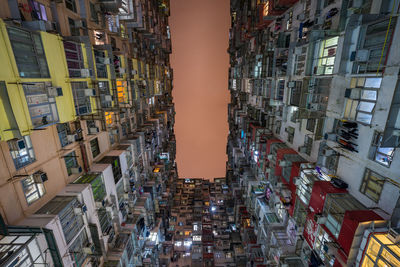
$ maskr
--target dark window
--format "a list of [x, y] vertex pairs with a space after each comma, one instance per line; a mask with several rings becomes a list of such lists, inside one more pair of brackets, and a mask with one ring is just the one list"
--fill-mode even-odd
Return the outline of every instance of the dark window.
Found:
[[90, 6], [90, 16], [92, 21], [96, 23], [98, 23], [98, 16], [96, 11], [95, 4], [94, 4], [91, 2], [89, 2]]
[[14, 55], [20, 76], [23, 78], [50, 78], [46, 59], [40, 35], [36, 33], [31, 32], [14, 27], [7, 27], [10, 41], [13, 49]]
[[68, 68], [70, 77], [76, 78], [77, 77], [82, 77], [81, 71], [84, 67], [84, 61], [82, 53], [81, 46], [79, 43], [70, 42], [68, 41], [64, 41], [64, 47], [67, 63]]
[[70, 29], [70, 32], [71, 36], [79, 36], [80, 34], [79, 28], [75, 26], [75, 22], [72, 18], [68, 18], [69, 25]]
[[360, 188], [360, 192], [367, 196], [368, 197], [375, 202], [378, 203], [380, 198], [381, 193], [383, 189], [384, 181], [385, 183], [385, 178], [381, 176], [377, 173], [369, 169], [366, 169], [365, 172]]
[[77, 12], [76, 5], [76, 1], [74, 0], [65, 0], [65, 4], [67, 8], [74, 12]]
[[107, 61], [105, 52], [97, 50], [94, 50], [95, 59], [97, 75], [98, 78], [108, 78], [107, 69], [106, 61]]
[[314, 132], [316, 123], [316, 119], [312, 118], [308, 119], [307, 120], [306, 129], [311, 132]]
[[91, 150], [93, 158], [97, 157], [100, 153], [100, 151], [98, 143], [98, 139], [96, 138], [92, 140], [91, 139], [90, 144]]

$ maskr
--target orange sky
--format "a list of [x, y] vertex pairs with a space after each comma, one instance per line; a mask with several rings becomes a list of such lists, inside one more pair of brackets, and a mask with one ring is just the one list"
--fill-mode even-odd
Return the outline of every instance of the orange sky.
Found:
[[206, 178], [225, 177], [226, 151], [226, 145], [228, 132], [227, 113], [227, 105], [229, 101], [228, 80], [229, 57], [227, 53], [230, 23], [229, 0], [171, 0], [171, 15], [169, 21], [171, 31], [172, 45], [171, 65], [174, 71], [173, 84], [173, 92], [176, 114], [175, 132], [177, 143], [177, 159], [178, 173], [180, 177]]

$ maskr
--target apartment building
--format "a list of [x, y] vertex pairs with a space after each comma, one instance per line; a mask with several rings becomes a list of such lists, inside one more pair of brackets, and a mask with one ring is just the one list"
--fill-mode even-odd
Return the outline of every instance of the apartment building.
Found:
[[228, 108], [228, 121], [230, 128], [227, 147], [228, 158], [226, 179], [230, 181], [241, 200], [236, 200], [237, 220], [249, 258], [258, 266], [380, 266], [399, 266], [400, 255], [393, 250], [398, 247], [400, 169], [398, 112], [399, 38], [398, 1], [331, 1], [309, 0], [299, 1], [231, 0], [231, 26], [228, 51], [230, 55], [229, 86], [232, 98]]
[[1, 223], [0, 248], [0, 266], [158, 266], [158, 245], [165, 237], [159, 230], [163, 225], [160, 207], [165, 190], [164, 181], [176, 175], [175, 165], [174, 108], [171, 94], [173, 73], [169, 63], [171, 45], [168, 21], [170, 1], [118, 0], [14, 0], [0, 2], [0, 57], [3, 65], [0, 74], [0, 148], [2, 152], [0, 160], [0, 211]]

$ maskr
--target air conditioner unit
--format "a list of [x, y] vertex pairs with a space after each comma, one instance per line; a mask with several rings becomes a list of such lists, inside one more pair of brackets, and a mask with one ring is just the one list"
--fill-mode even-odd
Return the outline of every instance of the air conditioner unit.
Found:
[[387, 238], [388, 237], [393, 243], [397, 244], [396, 243], [400, 242], [400, 233], [396, 230], [392, 228], [390, 228], [388, 232]]
[[111, 129], [111, 133], [115, 135], [118, 134], [118, 130], [117, 129], [113, 129], [112, 131]]
[[327, 221], [327, 217], [322, 216], [318, 216], [317, 220], [317, 224], [325, 224]]
[[89, 89], [84, 89], [85, 95], [86, 96], [95, 96], [96, 94], [96, 90], [91, 88], [87, 88]]
[[290, 166], [292, 163], [290, 161], [282, 160], [279, 162], [279, 166], [284, 167]]
[[369, 58], [370, 52], [368, 49], [360, 49], [356, 51], [355, 60], [355, 61], [360, 62], [367, 62]]
[[99, 132], [99, 128], [97, 127], [93, 127], [89, 128], [89, 133], [91, 134], [95, 134]]
[[137, 70], [131, 70], [131, 74], [134, 75], [138, 74], [137, 73]]
[[103, 202], [97, 201], [95, 203], [96, 208], [98, 209], [103, 208]]
[[332, 149], [330, 149], [324, 148], [322, 151], [322, 155], [326, 156], [330, 156], [334, 154], [336, 152]]
[[81, 72], [81, 77], [85, 78], [90, 77], [90, 70], [88, 69], [82, 69], [80, 70]]
[[104, 101], [112, 101], [112, 96], [110, 95], [105, 95], [104, 99], [106, 100]]
[[63, 96], [62, 87], [47, 87], [48, 93], [48, 94], [50, 97], [54, 97]]
[[103, 64], [110, 64], [111, 62], [110, 58], [103, 58]]
[[83, 215], [83, 211], [82, 208], [78, 207], [74, 208], [74, 214], [77, 215]]
[[311, 103], [310, 105], [310, 109], [316, 111], [318, 111], [320, 106], [318, 103]]
[[68, 142], [75, 142], [77, 140], [78, 136], [75, 134], [71, 134], [73, 135], [67, 135], [67, 138]]
[[91, 244], [91, 245], [87, 247], [83, 247], [82, 250], [85, 254], [93, 254], [95, 252], [95, 248], [94, 244]]
[[147, 84], [148, 83], [144, 80], [143, 79], [142, 83], [145, 87]]
[[82, 167], [81, 166], [77, 166], [77, 167], [70, 168], [71, 173], [74, 174], [78, 174], [82, 172]]
[[282, 184], [283, 183], [279, 182], [276, 184], [276, 188], [280, 189], [281, 187], [282, 189]]
[[107, 212], [112, 212], [113, 211], [113, 207], [111, 206], [107, 206], [106, 209]]
[[268, 160], [272, 160], [274, 156], [273, 155], [269, 155], [267, 156]]
[[119, 71], [120, 74], [125, 74], [126, 73], [125, 68], [121, 68], [120, 66]]
[[305, 20], [305, 15], [306, 14], [302, 13], [298, 15], [297, 16], [297, 20], [301, 21]]
[[299, 152], [302, 153], [306, 153], [307, 151], [307, 147], [305, 146], [300, 146], [298, 149]]
[[300, 186], [302, 182], [300, 177], [295, 177], [294, 182], [294, 183], [296, 186]]
[[294, 81], [290, 81], [289, 83], [288, 81], [288, 86], [289, 88], [293, 88], [295, 86], [295, 82]]
[[74, 27], [77, 28], [85, 28], [86, 26], [86, 24], [84, 20], [74, 20]]
[[33, 173], [33, 178], [36, 184], [37, 183], [43, 183], [48, 180], [47, 174], [45, 172], [41, 171], [36, 171], [38, 172]]

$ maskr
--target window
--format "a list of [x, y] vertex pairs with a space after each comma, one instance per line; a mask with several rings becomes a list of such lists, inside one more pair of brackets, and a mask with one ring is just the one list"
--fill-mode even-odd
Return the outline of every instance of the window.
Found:
[[31, 0], [32, 14], [31, 12], [33, 19], [48, 21], [47, 17], [46, 10], [44, 5], [36, 1]]
[[100, 151], [98, 143], [98, 139], [96, 138], [92, 140], [91, 139], [90, 144], [91, 150], [93, 158], [97, 157], [100, 153]]
[[64, 48], [70, 77], [75, 78], [82, 77], [81, 71], [84, 67], [84, 61], [81, 46], [79, 43], [76, 43], [68, 41], [64, 41]]
[[[353, 64], [353, 68], [352, 72], [357, 74], [382, 72], [384, 68], [385, 61], [390, 46], [388, 44], [392, 35], [394, 28], [396, 24], [396, 19], [392, 18], [389, 27], [389, 19], [383, 21], [371, 24], [361, 29], [359, 42], [357, 51], [354, 52], [355, 60]], [[388, 38], [386, 46], [383, 46], [386, 38]]]
[[291, 88], [290, 93], [290, 105], [298, 107], [300, 103], [301, 91], [302, 85], [302, 81], [295, 81], [293, 82], [294, 86]]
[[69, 176], [73, 174], [74, 173], [72, 169], [78, 167], [77, 157], [75, 151], [72, 152], [64, 156], [64, 159], [67, 170], [67, 172]]
[[375, 131], [371, 146], [370, 152], [369, 154], [369, 158], [387, 167], [390, 167], [394, 155], [395, 149], [394, 147], [381, 147], [382, 140], [383, 138], [383, 134], [379, 132]]
[[77, 12], [76, 5], [76, 1], [74, 0], [65, 0], [65, 6], [69, 9], [74, 12]]
[[377, 203], [379, 202], [380, 196], [383, 189], [384, 181], [385, 183], [385, 178], [367, 168], [365, 171], [364, 177], [360, 187], [360, 192], [364, 194], [372, 200]]
[[29, 205], [33, 203], [37, 200], [39, 199], [46, 193], [45, 188], [43, 182], [36, 181], [32, 174], [29, 177], [22, 180], [21, 182], [22, 184], [22, 188], [28, 204]]
[[341, 222], [336, 221], [336, 219], [330, 214], [328, 214], [326, 223], [325, 224], [326, 226], [335, 237], [338, 238], [341, 227]]
[[91, 2], [89, 2], [90, 8], [90, 17], [91, 21], [92, 21], [98, 24], [98, 16], [96, 11], [95, 4], [94, 4]]
[[316, 119], [312, 118], [311, 119], [307, 119], [306, 128], [308, 131], [313, 132], [314, 132], [316, 123]]
[[70, 128], [68, 123], [60, 123], [62, 124], [57, 124], [57, 130], [61, 146], [61, 147], [65, 147], [67, 145], [71, 143], [68, 139], [68, 135], [71, 133]]
[[321, 41], [320, 46], [319, 56], [317, 60], [317, 65], [315, 71], [314, 69], [315, 74], [320, 75], [328, 75], [333, 74], [333, 70], [335, 61], [336, 51], [339, 38], [338, 36]]
[[14, 163], [16, 169], [19, 169], [30, 164], [35, 161], [35, 157], [33, 148], [30, 136], [25, 136], [21, 139], [17, 140], [12, 140], [8, 141], [8, 143], [10, 150], [11, 155], [13, 159]]
[[127, 82], [125, 81], [116, 81], [117, 90], [118, 102], [122, 104], [124, 104], [128, 103], [128, 93]]
[[288, 127], [285, 129], [287, 133], [287, 139], [289, 143], [293, 143], [293, 141], [295, 133], [295, 128], [293, 127], [289, 127], [291, 126]]
[[310, 155], [311, 155], [313, 140], [309, 135], [305, 135], [305, 138], [304, 145], [306, 149], [305, 154]]
[[107, 81], [99, 81], [98, 83], [100, 96], [101, 106], [103, 108], [111, 108], [112, 106], [112, 98], [109, 87], [109, 82]]
[[377, 99], [378, 91], [380, 87], [382, 79], [381, 77], [353, 77], [351, 80], [350, 88], [346, 90], [345, 94], [346, 100], [345, 105], [344, 118], [356, 121], [367, 125], [371, 124], [372, 119], [375, 106]]
[[329, 264], [326, 266], [333, 266], [333, 265], [335, 261], [335, 257], [328, 253], [328, 249], [324, 249], [327, 248], [326, 243], [332, 242], [332, 240], [322, 227], [319, 227], [319, 229], [317, 237], [315, 241], [314, 249], [317, 254], [321, 259], [321, 260], [326, 262]]
[[80, 31], [79, 27], [76, 27], [75, 24], [75, 20], [71, 18], [68, 18], [68, 20], [70, 31], [71, 36], [78, 36], [80, 35]]
[[75, 108], [77, 116], [84, 115], [91, 113], [91, 105], [90, 96], [87, 95], [87, 92], [90, 92], [91, 95], [93, 91], [88, 91], [94, 89], [88, 89], [87, 82], [71, 82], [71, 85], [74, 98]]
[[23, 88], [31, 119], [32, 124], [35, 129], [45, 127], [55, 123], [58, 121], [58, 113], [55, 98], [48, 95], [48, 87], [51, 86], [51, 83], [38, 82], [36, 83], [30, 82], [32, 83], [23, 83]]
[[20, 77], [23, 78], [50, 78], [46, 59], [40, 35], [36, 33], [14, 27], [7, 27], [9, 37], [13, 50]]
[[95, 62], [96, 66], [97, 76], [99, 78], [108, 78], [107, 67], [106, 63], [105, 65], [106, 56], [105, 52], [97, 50], [94, 50]]

